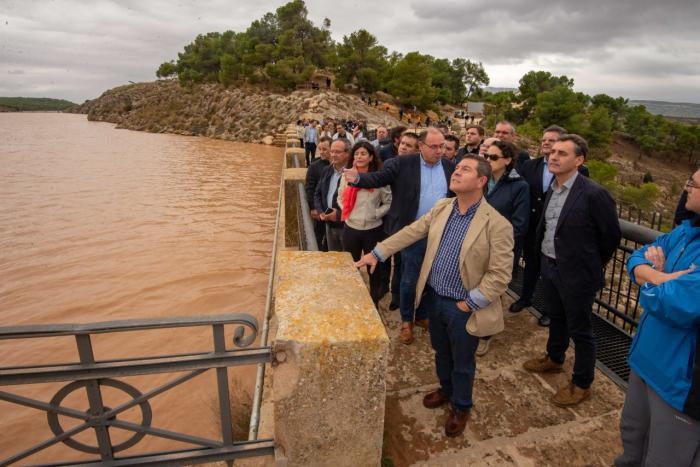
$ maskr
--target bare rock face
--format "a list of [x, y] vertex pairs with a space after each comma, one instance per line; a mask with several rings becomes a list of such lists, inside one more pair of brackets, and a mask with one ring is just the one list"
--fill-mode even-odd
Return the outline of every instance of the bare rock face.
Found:
[[262, 139], [262, 144], [268, 145], [272, 145], [274, 142], [274, 136], [270, 135], [268, 135], [263, 138]]
[[328, 91], [299, 90], [287, 94], [275, 93], [254, 87], [238, 88], [227, 88], [218, 84], [205, 84], [182, 88], [176, 80], [161, 80], [156, 82], [139, 83], [118, 87], [104, 92], [99, 98], [89, 101], [75, 108], [74, 112], [87, 114], [89, 120], [115, 123], [120, 128], [160, 133], [171, 133], [185, 135], [198, 135], [229, 140], [267, 144], [268, 137], [284, 131], [288, 123], [302, 117], [320, 119], [325, 117], [358, 119], [365, 120], [371, 125], [397, 125], [400, 121], [380, 108], [367, 106], [359, 97]]

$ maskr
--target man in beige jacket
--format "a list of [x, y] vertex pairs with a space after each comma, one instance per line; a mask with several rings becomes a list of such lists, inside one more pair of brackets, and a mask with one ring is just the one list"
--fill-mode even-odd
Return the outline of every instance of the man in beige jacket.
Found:
[[472, 390], [475, 372], [475, 353], [479, 337], [495, 334], [503, 330], [504, 324], [500, 296], [504, 293], [511, 278], [513, 255], [513, 230], [511, 224], [483, 199], [483, 190], [490, 176], [491, 168], [487, 160], [468, 154], [457, 166], [451, 177], [449, 188], [457, 197], [439, 201], [428, 213], [379, 244], [371, 253], [364, 256], [356, 264], [357, 268], [367, 265], [373, 268], [381, 261], [420, 239], [427, 237], [427, 247], [417, 286], [415, 307], [424, 299], [428, 310], [430, 338], [435, 354], [436, 371], [442, 388], [426, 395], [423, 400], [424, 407], [436, 408], [448, 402], [453, 406], [445, 425], [445, 435], [452, 437], [462, 433], [466, 425], [472, 405]]

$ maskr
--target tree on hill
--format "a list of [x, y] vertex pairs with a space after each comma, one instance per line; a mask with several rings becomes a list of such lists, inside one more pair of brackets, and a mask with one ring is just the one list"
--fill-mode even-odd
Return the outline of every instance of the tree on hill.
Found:
[[344, 84], [350, 83], [355, 80], [362, 91], [370, 93], [379, 90], [381, 83], [381, 76], [387, 66], [387, 49], [379, 44], [374, 36], [364, 29], [361, 29], [343, 37], [343, 42], [336, 47], [337, 61], [336, 85], [342, 88]]
[[422, 110], [431, 108], [437, 95], [436, 91], [432, 84], [431, 69], [429, 61], [426, 57], [416, 52], [411, 52], [401, 59], [394, 68], [393, 73], [393, 77], [387, 84], [388, 91], [399, 99], [403, 105], [414, 106]]
[[453, 66], [458, 69], [462, 70], [462, 79], [466, 87], [466, 93], [465, 100], [469, 100], [471, 95], [482, 90], [482, 86], [489, 86], [490, 80], [481, 62], [473, 62], [469, 60], [459, 59], [455, 59]]
[[524, 75], [519, 81], [519, 97], [521, 105], [519, 115], [517, 119], [515, 119], [517, 123], [521, 123], [531, 116], [532, 111], [537, 103], [537, 99], [538, 95], [544, 92], [553, 91], [557, 88], [566, 88], [573, 91], [574, 80], [563, 75], [559, 76], [552, 75], [550, 72], [542, 71], [530, 71]]

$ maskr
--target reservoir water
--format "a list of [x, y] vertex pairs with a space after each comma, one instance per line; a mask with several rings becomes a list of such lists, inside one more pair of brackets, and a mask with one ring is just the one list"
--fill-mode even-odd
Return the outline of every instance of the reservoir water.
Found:
[[[272, 245], [283, 151], [279, 148], [192, 137], [117, 130], [112, 124], [88, 122], [84, 115], [45, 113], [0, 113], [0, 326], [57, 323], [82, 323], [123, 319], [247, 312], [262, 319]], [[153, 399], [155, 426], [218, 439], [213, 371]], [[210, 350], [211, 328], [189, 329], [163, 332], [144, 331], [95, 337], [94, 346], [98, 359]], [[0, 459], [52, 436], [44, 412], [0, 401]], [[65, 337], [33, 340], [0, 341], [0, 366], [67, 362], [77, 360], [74, 340]], [[0, 389], [47, 401], [64, 383], [5, 388]], [[29, 459], [33, 464], [77, 457], [60, 445]], [[188, 446], [148, 437], [123, 455], [155, 448]], [[143, 392], [176, 376], [161, 375], [151, 380], [140, 378], [125, 379]], [[229, 373], [242, 390], [249, 390], [255, 368]], [[64, 403], [85, 410], [85, 401], [77, 395]], [[76, 437], [87, 444], [96, 444], [91, 430]], [[115, 391], [108, 402], [113, 407], [122, 395]], [[114, 429], [116, 442], [130, 435]], [[65, 429], [79, 421], [60, 418]], [[136, 409], [124, 419], [138, 421], [139, 413]]]

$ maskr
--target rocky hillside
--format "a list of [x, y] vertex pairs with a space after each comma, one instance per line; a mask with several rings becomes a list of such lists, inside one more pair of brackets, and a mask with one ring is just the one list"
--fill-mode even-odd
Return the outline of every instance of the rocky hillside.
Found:
[[362, 119], [373, 125], [379, 124], [396, 125], [399, 121], [381, 108], [369, 107], [357, 96], [328, 91], [299, 90], [288, 94], [278, 94], [254, 88], [226, 88], [217, 84], [208, 84], [187, 88], [180, 87], [174, 79], [122, 86], [104, 92], [100, 97], [73, 108], [71, 112], [88, 114], [88, 120], [111, 122], [122, 128], [159, 133], [172, 133], [186, 135], [197, 135], [246, 142], [271, 144], [274, 134], [285, 131], [286, 125], [300, 117], [319, 118], [325, 117]]

